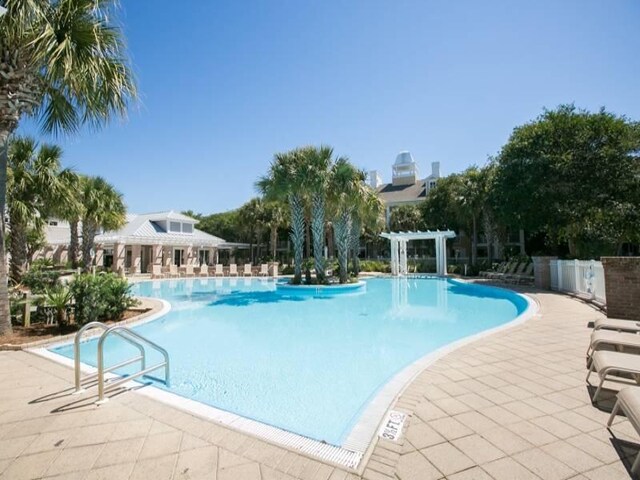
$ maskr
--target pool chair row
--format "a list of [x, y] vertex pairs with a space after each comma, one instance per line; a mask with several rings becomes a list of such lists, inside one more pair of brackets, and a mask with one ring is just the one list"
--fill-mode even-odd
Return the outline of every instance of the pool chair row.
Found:
[[[605, 381], [614, 381], [632, 385], [624, 388], [617, 393], [616, 401], [606, 425], [610, 428], [617, 414], [621, 411], [640, 436], [640, 322], [630, 320], [600, 319], [595, 322], [587, 353], [587, 363], [589, 370], [587, 377], [587, 383], [592, 373], [596, 372], [599, 378], [598, 386], [592, 397], [594, 402], [598, 399]], [[635, 474], [640, 466], [640, 453], [635, 458], [631, 469]]]
[[481, 277], [496, 281], [500, 281], [505, 283], [524, 284], [533, 283], [534, 278], [533, 273], [533, 263], [527, 262], [510, 261], [508, 262], [503, 262], [497, 266], [495, 270], [487, 271], [481, 271], [480, 274]]
[[[236, 264], [231, 264], [227, 267], [220, 264], [210, 267], [205, 264], [198, 266], [187, 264], [179, 267], [175, 265], [171, 265], [164, 267], [157, 265], [153, 265], [151, 273], [152, 278], [167, 278], [190, 277], [198, 276], [203, 277], [209, 276], [218, 277], [228, 276], [235, 277], [239, 276], [250, 277], [255, 275], [264, 277], [269, 276], [269, 268], [268, 264], [262, 264], [259, 268], [254, 269], [251, 263], [244, 265], [240, 273]], [[277, 277], [277, 266], [274, 265], [272, 275]]]

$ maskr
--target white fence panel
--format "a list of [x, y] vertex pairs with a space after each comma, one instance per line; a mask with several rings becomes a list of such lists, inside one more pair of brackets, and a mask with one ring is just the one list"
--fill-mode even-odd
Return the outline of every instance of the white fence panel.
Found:
[[552, 260], [550, 263], [550, 285], [553, 290], [568, 292], [582, 295], [602, 303], [606, 303], [604, 275], [604, 270], [601, 262], [594, 261], [564, 260]]

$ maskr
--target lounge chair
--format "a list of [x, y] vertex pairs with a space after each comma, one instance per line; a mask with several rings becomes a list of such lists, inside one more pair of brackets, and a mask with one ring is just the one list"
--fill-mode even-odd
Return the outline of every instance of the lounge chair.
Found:
[[508, 262], [502, 262], [493, 270], [481, 271], [479, 272], [479, 276], [484, 277], [488, 277], [493, 274], [498, 273], [504, 273], [506, 270], [509, 264]]
[[252, 276], [252, 264], [250, 263], [248, 263], [244, 265], [243, 272], [243, 276]]
[[185, 265], [185, 276], [188, 277], [193, 277], [194, 275], [194, 268], [193, 264], [189, 264], [191, 263]]
[[624, 380], [612, 380], [609, 376], [631, 375], [637, 383], [640, 383], [640, 355], [636, 355], [625, 353], [606, 351], [599, 350], [593, 353], [591, 357], [591, 365], [586, 379], [587, 383], [592, 372], [597, 372], [600, 381], [591, 401], [595, 402], [606, 379], [619, 382]]
[[513, 274], [509, 275], [505, 275], [505, 281], [512, 283], [520, 283], [522, 280], [533, 279], [533, 263], [527, 263], [529, 264], [524, 264], [524, 268], [518, 273]]
[[165, 276], [163, 272], [162, 271], [162, 266], [160, 265], [152, 265], [151, 268], [151, 278], [154, 279], [164, 278]]
[[272, 276], [275, 277], [273, 278], [278, 277], [278, 266], [277, 264], [273, 264], [272, 267]]
[[[640, 434], [640, 388], [628, 387], [618, 392], [616, 402], [613, 408], [607, 423], [607, 427], [611, 427], [613, 421], [620, 409], [625, 415], [638, 434]], [[632, 474], [636, 473], [640, 464], [640, 454], [638, 454], [635, 459], [631, 467]]]
[[514, 274], [520, 263], [516, 262], [510, 262], [507, 266], [505, 270], [502, 272], [495, 272], [491, 273], [486, 277], [489, 279], [500, 279], [506, 275], [509, 275]]
[[635, 321], [631, 320], [625, 320], [605, 318], [601, 318], [594, 322], [594, 330], [612, 330], [620, 332], [640, 333], [640, 322]]
[[178, 267], [178, 266], [174, 264], [170, 264], [172, 265], [169, 265], [169, 277], [174, 278], [179, 276]]
[[631, 353], [635, 354], [640, 353], [640, 335], [635, 333], [619, 332], [608, 330], [597, 330], [592, 332], [589, 347], [586, 354], [588, 361], [595, 351], [604, 350]]
[[519, 275], [522, 275], [527, 266], [527, 262], [516, 263], [516, 269], [514, 270], [491, 278], [506, 282]]
[[224, 276], [223, 264], [216, 264], [215, 267], [214, 276], [218, 277], [219, 276]]
[[268, 276], [268, 264], [261, 264], [261, 267], [259, 272], [259, 276], [264, 276], [264, 277]]
[[237, 265], [235, 264], [230, 264], [229, 267], [229, 276], [238, 276]]
[[199, 276], [207, 276], [209, 275], [208, 271], [208, 267], [206, 263], [204, 263], [200, 265]]

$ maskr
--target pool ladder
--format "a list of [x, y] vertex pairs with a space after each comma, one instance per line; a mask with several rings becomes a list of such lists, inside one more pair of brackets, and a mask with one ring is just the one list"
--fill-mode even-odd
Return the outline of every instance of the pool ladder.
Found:
[[[108, 400], [105, 396], [105, 391], [107, 387], [111, 389], [164, 367], [164, 384], [170, 386], [170, 361], [168, 352], [157, 344], [130, 329], [125, 326], [117, 325], [110, 327], [101, 322], [90, 322], [82, 327], [76, 334], [74, 340], [74, 357], [75, 393], [83, 393], [82, 383], [98, 378], [98, 404], [104, 403]], [[81, 378], [81, 361], [80, 342], [84, 333], [95, 328], [104, 330], [98, 341], [97, 352], [97, 358], [98, 372]], [[105, 367], [104, 356], [104, 343], [110, 335], [114, 335], [139, 349], [139, 355], [109, 367]], [[118, 380], [105, 381], [105, 374], [134, 363], [140, 361], [141, 370]], [[165, 360], [149, 367], [146, 366], [146, 352], [145, 345], [161, 353]]]

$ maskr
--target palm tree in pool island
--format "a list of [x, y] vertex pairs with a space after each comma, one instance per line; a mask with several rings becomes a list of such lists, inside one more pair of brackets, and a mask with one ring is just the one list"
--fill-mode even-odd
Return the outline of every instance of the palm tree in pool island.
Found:
[[[27, 116], [37, 117], [44, 132], [56, 134], [77, 132], [84, 123], [99, 128], [114, 116], [124, 116], [129, 106], [136, 96], [135, 82], [126, 55], [121, 31], [110, 20], [115, 2], [107, 0], [100, 2], [84, 0], [6, 0], [7, 11], [0, 19], [0, 211], [4, 211], [6, 204], [8, 141], [17, 128], [21, 119]], [[11, 332], [9, 309], [4, 217], [0, 221], [0, 335]]]

